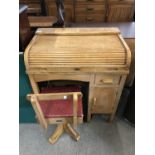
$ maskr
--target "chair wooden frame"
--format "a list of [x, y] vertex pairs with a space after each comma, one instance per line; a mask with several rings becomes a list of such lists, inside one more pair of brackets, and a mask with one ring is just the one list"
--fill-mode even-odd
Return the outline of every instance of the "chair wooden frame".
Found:
[[[55, 143], [65, 130], [68, 134], [70, 134], [72, 138], [74, 138], [77, 142], [80, 138], [80, 137], [79, 133], [73, 128], [76, 128], [78, 124], [83, 122], [83, 116], [79, 116], [77, 115], [78, 103], [77, 105], [78, 100], [78, 96], [81, 96], [82, 98], [82, 93], [80, 92], [68, 92], [64, 93], [53, 93], [35, 94], [29, 94], [28, 93], [27, 98], [31, 103], [33, 108], [36, 114], [36, 117], [38, 121], [44, 129], [47, 129], [49, 124], [57, 124], [57, 127], [55, 131], [49, 138], [49, 142], [53, 144]], [[44, 100], [51, 100], [60, 99], [64, 99], [64, 96], [68, 98], [73, 97], [73, 116], [71, 117], [67, 117], [49, 118], [45, 118], [39, 103], [39, 101]], [[70, 125], [73, 124], [73, 127]]]

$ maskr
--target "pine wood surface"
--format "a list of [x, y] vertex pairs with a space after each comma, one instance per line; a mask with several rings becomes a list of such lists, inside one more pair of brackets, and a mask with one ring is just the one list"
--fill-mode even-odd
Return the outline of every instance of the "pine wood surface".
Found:
[[74, 66], [79, 67], [89, 67], [94, 68], [108, 66], [106, 67], [121, 65], [119, 66], [125, 67], [129, 65], [128, 59], [130, 59], [130, 53], [128, 48], [124, 42], [119, 34], [119, 30], [114, 28], [74, 28], [68, 29], [70, 28], [60, 29], [52, 29], [39, 29], [38, 30], [32, 44], [30, 44], [26, 51], [28, 54], [27, 60], [28, 64], [27, 68], [46, 68], [65, 67], [70, 67]]
[[63, 124], [59, 124], [61, 125], [58, 125], [56, 129], [52, 135], [51, 136], [50, 138], [49, 136], [49, 141], [52, 145], [53, 144], [59, 139], [59, 137], [63, 134], [64, 130]]

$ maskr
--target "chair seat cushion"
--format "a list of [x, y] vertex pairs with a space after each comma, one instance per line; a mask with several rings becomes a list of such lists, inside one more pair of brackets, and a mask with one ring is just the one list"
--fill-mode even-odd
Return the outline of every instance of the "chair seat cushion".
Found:
[[[50, 118], [65, 117], [69, 117], [73, 116], [73, 100], [72, 98], [69, 98], [65, 99], [57, 100], [39, 101], [39, 105], [40, 104], [42, 110], [45, 117], [46, 118]], [[41, 93], [54, 93], [71, 92], [81, 92], [80, 87], [70, 87], [66, 86], [68, 87], [59, 87], [45, 88], [41, 89]], [[78, 99], [78, 109], [77, 116], [82, 118], [83, 114], [82, 99], [83, 98], [79, 96]]]

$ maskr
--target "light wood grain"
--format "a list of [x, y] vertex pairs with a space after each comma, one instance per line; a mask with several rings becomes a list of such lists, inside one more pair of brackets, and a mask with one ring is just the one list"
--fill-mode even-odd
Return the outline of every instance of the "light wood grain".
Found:
[[110, 34], [108, 35], [113, 34], [113, 35], [117, 34], [121, 34], [120, 33], [119, 29], [114, 27], [106, 28], [99, 28], [95, 27], [93, 28], [58, 28], [60, 29], [51, 28], [53, 29], [49, 28], [39, 28], [36, 32], [36, 34], [40, 35], [43, 34], [41, 35], [49, 34], [58, 35], [56, 36], [61, 35], [61, 36], [64, 35], [70, 35], [74, 36], [81, 35], [97, 35]]
[[36, 74], [33, 76], [35, 81], [38, 82], [45, 81], [49, 80], [47, 81], [54, 80], [65, 80], [80, 81], [88, 81], [89, 83], [90, 75], [88, 74], [74, 74], [76, 73], [72, 74], [62, 73], [63, 74], [56, 73], [58, 74], [43, 74], [45, 75], [41, 74], [37, 74], [36, 76]]
[[66, 132], [70, 134], [71, 137], [77, 141], [80, 139], [80, 134], [73, 128], [72, 127], [69, 123], [68, 123], [64, 125], [64, 128]]
[[51, 137], [49, 137], [49, 142], [52, 144], [56, 143], [56, 142], [61, 135], [63, 134], [64, 130], [63, 124], [59, 124], [56, 129], [54, 133], [53, 133]]
[[34, 95], [32, 96], [31, 96], [30, 100], [32, 104], [34, 110], [40, 123], [43, 128], [47, 129], [48, 125], [45, 119], [42, 111], [37, 99], [35, 95]]
[[[114, 28], [75, 28], [70, 29], [68, 28], [63, 29], [39, 29], [36, 34], [35, 40], [35, 44], [31, 45], [27, 48], [26, 53], [29, 53], [27, 58], [29, 68], [36, 68], [57, 69], [61, 68], [62, 66], [70, 68], [73, 66], [79, 67], [83, 66], [89, 67], [90, 65], [91, 69], [97, 70], [102, 67], [101, 71], [105, 67], [112, 67], [117, 66], [128, 67], [130, 58], [129, 55], [130, 53], [128, 48], [123, 40], [120, 43], [120, 38], [122, 39], [119, 34], [119, 30]], [[79, 70], [75, 68], [75, 71]], [[65, 67], [64, 70], [65, 72]]]
[[109, 74], [96, 74], [95, 79], [95, 84], [98, 85], [107, 85], [105, 84], [110, 85], [118, 85], [120, 81], [120, 76], [119, 75]]
[[112, 113], [112, 112], [114, 108], [116, 96], [115, 88], [105, 88], [97, 87], [93, 87], [91, 91], [92, 91], [92, 99], [91, 112], [94, 113]]
[[110, 122], [113, 121], [115, 115], [119, 102], [120, 97], [122, 93], [123, 88], [126, 80], [127, 75], [122, 75], [122, 80], [121, 78], [120, 86], [117, 92], [116, 100], [115, 101], [115, 105], [112, 112], [109, 120]]
[[28, 94], [27, 97], [30, 101], [31, 97], [33, 97], [35, 95], [38, 99], [39, 100], [53, 100], [64, 99], [64, 95], [65, 96], [69, 97], [74, 95], [78, 96], [82, 96], [82, 93], [80, 92], [68, 92], [64, 93], [49, 93], [35, 94]]

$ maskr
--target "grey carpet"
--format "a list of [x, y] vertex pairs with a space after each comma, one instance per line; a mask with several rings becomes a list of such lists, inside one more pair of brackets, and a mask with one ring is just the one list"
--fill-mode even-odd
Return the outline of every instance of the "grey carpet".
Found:
[[79, 142], [75, 142], [68, 134], [63, 134], [57, 142], [53, 145], [48, 143], [48, 138], [57, 126], [50, 126], [46, 132], [37, 124], [20, 124], [19, 131], [19, 143], [20, 141], [19, 147], [20, 145], [19, 151], [20, 155], [134, 155], [135, 147], [135, 129], [127, 123], [121, 120], [116, 120], [112, 123], [111, 124], [104, 121], [102, 117], [96, 116], [94, 117], [93, 117], [90, 123], [85, 123], [81, 125], [78, 126], [77, 130], [80, 134], [81, 137]]

